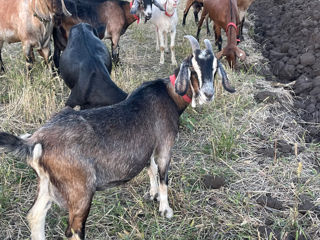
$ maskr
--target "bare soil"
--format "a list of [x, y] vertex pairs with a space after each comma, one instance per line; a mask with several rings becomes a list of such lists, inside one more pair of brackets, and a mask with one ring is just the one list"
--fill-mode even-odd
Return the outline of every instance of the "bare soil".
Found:
[[[320, 5], [318, 0], [312, 0], [308, 1], [302, 0], [257, 0], [251, 5], [250, 12], [255, 14], [254, 39], [261, 44], [261, 49], [263, 56], [269, 59], [270, 72], [272, 76], [272, 80], [283, 83], [291, 83], [292, 92], [295, 97], [295, 106], [304, 121], [311, 123], [320, 123], [320, 29], [319, 25], [320, 17]], [[309, 124], [305, 124], [312, 139], [319, 141], [320, 137], [319, 125]]]

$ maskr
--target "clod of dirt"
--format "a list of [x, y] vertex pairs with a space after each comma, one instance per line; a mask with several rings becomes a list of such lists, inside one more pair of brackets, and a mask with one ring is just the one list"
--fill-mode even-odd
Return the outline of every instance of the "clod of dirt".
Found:
[[209, 175], [205, 175], [203, 176], [202, 177], [202, 181], [205, 187], [205, 188], [210, 189], [218, 189], [224, 185], [225, 185], [225, 181], [223, 177], [219, 176]]
[[286, 155], [290, 153], [294, 154], [292, 153], [294, 153], [293, 150], [292, 146], [283, 140], [279, 140], [277, 143], [277, 151]]
[[263, 206], [267, 206], [267, 207], [279, 210], [283, 210], [284, 208], [281, 202], [276, 199], [277, 198], [272, 198], [272, 197], [268, 195], [266, 196], [261, 196], [256, 200], [258, 204], [262, 205]]
[[266, 103], [273, 103], [278, 100], [278, 97], [276, 93], [268, 91], [262, 91], [255, 94], [254, 98], [257, 103], [265, 102]]
[[269, 147], [265, 147], [257, 149], [256, 153], [257, 152], [259, 154], [261, 154], [268, 157], [274, 157], [274, 149]]
[[298, 206], [298, 211], [302, 214], [304, 214], [308, 211], [313, 210], [311, 211], [315, 210], [316, 211], [317, 209], [315, 205], [311, 202], [311, 198], [309, 196], [305, 195], [300, 195], [299, 197], [301, 202], [300, 203]]
[[278, 230], [274, 230], [272, 229], [268, 226], [260, 226], [259, 225], [258, 230], [262, 238], [266, 239], [270, 239], [268, 238], [273, 236], [276, 239], [280, 239], [281, 235], [281, 232]]

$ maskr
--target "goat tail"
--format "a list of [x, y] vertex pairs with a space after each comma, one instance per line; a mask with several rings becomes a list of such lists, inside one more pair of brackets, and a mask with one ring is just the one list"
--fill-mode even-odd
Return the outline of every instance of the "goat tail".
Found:
[[42, 153], [42, 148], [41, 144], [31, 144], [26, 141], [23, 137], [18, 137], [14, 135], [4, 132], [0, 132], [0, 147], [8, 151], [6, 152], [13, 152], [19, 156], [21, 158], [25, 158], [23, 159], [29, 158], [38, 159], [41, 157]]

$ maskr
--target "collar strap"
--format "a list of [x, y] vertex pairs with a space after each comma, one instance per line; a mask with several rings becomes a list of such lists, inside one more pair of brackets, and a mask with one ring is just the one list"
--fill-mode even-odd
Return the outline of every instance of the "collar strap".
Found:
[[[170, 81], [174, 88], [175, 88], [175, 85], [176, 77], [173, 73], [173, 75], [170, 75]], [[185, 102], [190, 103], [191, 103], [192, 99], [186, 94], [181, 97], [183, 98]]]
[[[138, 16], [135, 14], [133, 14], [134, 18], [137, 20], [137, 24], [139, 24], [140, 20], [139, 16]], [[133, 2], [134, 0], [130, 2], [130, 10], [132, 8]]]
[[[231, 22], [229, 23], [228, 24], [226, 28], [226, 33], [227, 33], [230, 26], [234, 27], [237, 32], [237, 27], [235, 23]], [[240, 42], [240, 39], [236, 39], [237, 42]]]
[[164, 6], [165, 12], [165, 14], [166, 16], [171, 17], [174, 15], [174, 11], [172, 14], [169, 14], [167, 11], [167, 0]]
[[232, 22], [228, 23], [228, 24], [226, 28], [226, 32], [228, 32], [228, 28], [231, 26], [235, 28], [236, 31], [237, 29], [237, 27], [235, 23]]

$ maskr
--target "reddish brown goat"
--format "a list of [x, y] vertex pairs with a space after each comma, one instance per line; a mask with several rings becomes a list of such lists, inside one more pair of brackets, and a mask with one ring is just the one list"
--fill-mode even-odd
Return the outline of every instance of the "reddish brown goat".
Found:
[[[203, 21], [208, 13], [210, 18], [214, 22], [215, 42], [220, 52], [217, 53], [217, 57], [220, 58], [223, 56], [225, 56], [229, 64], [233, 69], [236, 63], [236, 57], [238, 57], [242, 60], [244, 60], [246, 56], [245, 52], [237, 47], [237, 35], [239, 35], [239, 29], [240, 23], [237, 4], [236, 0], [204, 0], [203, 3], [204, 5], [200, 21], [198, 26], [197, 37], [199, 39], [200, 32]], [[225, 30], [227, 37], [228, 41], [226, 46], [222, 49], [221, 27]]]
[[54, 62], [56, 67], [59, 67], [59, 62], [60, 52], [65, 49], [69, 33], [71, 27], [81, 22], [89, 23], [91, 25], [96, 28], [100, 39], [110, 39], [112, 42], [112, 57], [115, 63], [117, 63], [119, 59], [119, 47], [118, 43], [121, 35], [125, 33], [126, 29], [134, 22], [138, 19], [137, 16], [130, 13], [130, 3], [126, 1], [110, 0], [102, 3], [96, 4], [74, 3], [69, 0], [65, 0], [67, 7], [72, 14], [72, 17], [63, 17], [60, 26], [54, 29], [53, 37], [54, 41]]

